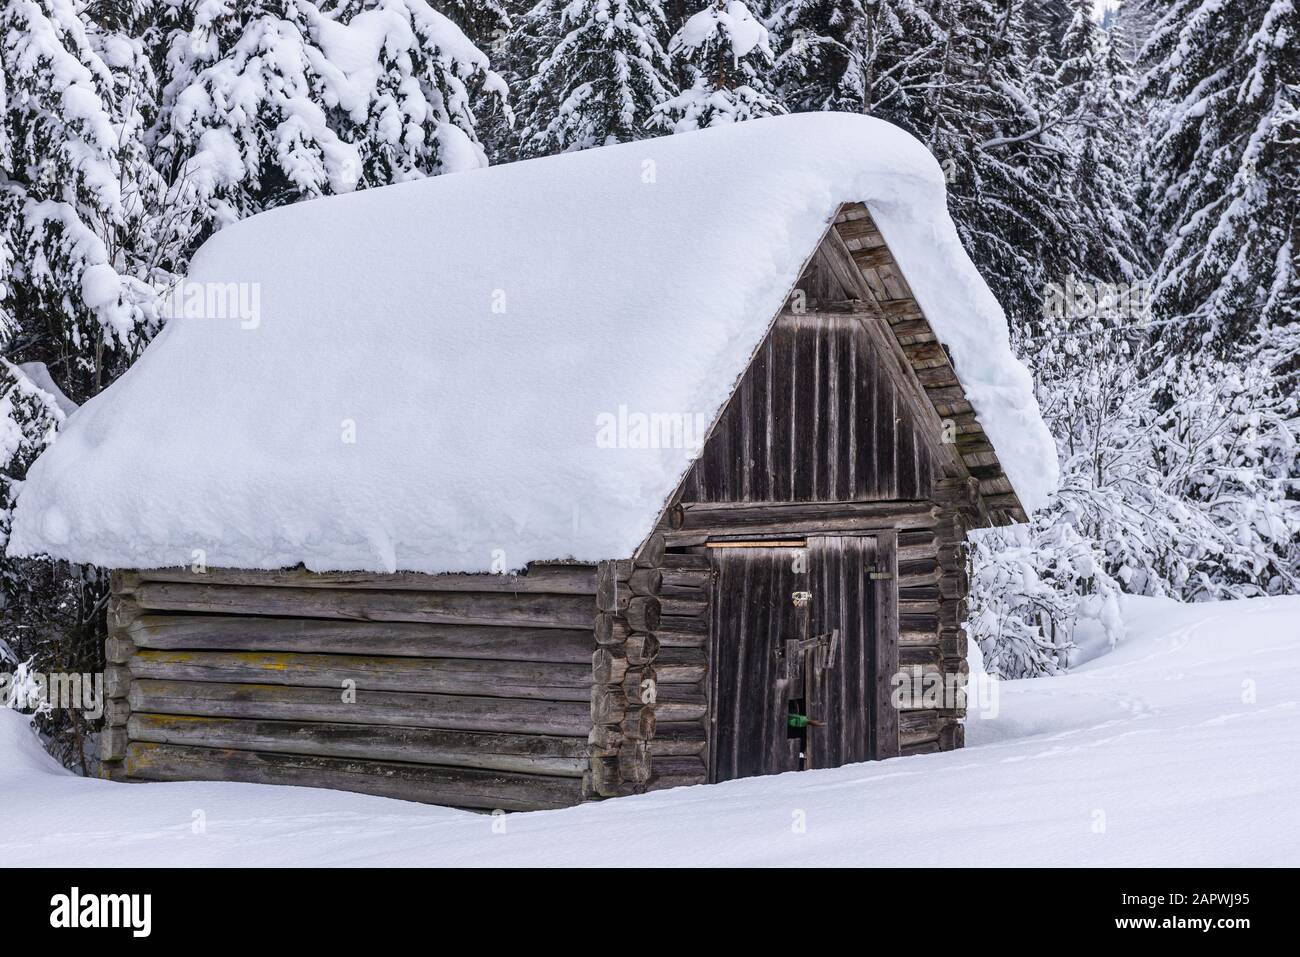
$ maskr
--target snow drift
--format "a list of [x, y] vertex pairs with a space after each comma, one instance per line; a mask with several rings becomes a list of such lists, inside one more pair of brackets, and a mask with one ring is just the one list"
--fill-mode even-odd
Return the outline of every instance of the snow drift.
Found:
[[1036, 866], [1291, 866], [1300, 854], [1300, 831], [1294, 823], [1295, 796], [1300, 786], [1300, 747], [1296, 742], [1300, 661], [1300, 596], [1183, 605], [1163, 599], [1125, 599], [1125, 619], [1133, 639], [1067, 676], [1002, 682], [988, 702], [973, 702], [966, 749], [665, 791], [557, 810], [494, 817], [344, 792], [224, 782], [122, 784], [73, 776], [44, 755], [24, 716], [0, 707], [0, 795], [7, 825], [0, 834], [0, 861], [9, 866], [373, 866], [480, 865], [609, 867], [608, 841], [617, 839], [624, 859], [645, 866], [896, 866], [909, 867]]
[[920, 142], [884, 121], [842, 114], [808, 114], [771, 119], [413, 182], [280, 208], [225, 228], [197, 253], [174, 317], [126, 376], [74, 414], [58, 440], [34, 465], [18, 502], [10, 550], [124, 568], [192, 563], [265, 569], [302, 563], [315, 570], [480, 571], [560, 558], [592, 560], [630, 556], [646, 535], [698, 448], [601, 448], [597, 420], [619, 412], [716, 418], [841, 203], [866, 201], [955, 367], [1025, 507], [1037, 507], [1056, 481], [1056, 459], [1025, 370], [1011, 355], [1004, 315], [963, 250], [947, 212], [941, 170]]

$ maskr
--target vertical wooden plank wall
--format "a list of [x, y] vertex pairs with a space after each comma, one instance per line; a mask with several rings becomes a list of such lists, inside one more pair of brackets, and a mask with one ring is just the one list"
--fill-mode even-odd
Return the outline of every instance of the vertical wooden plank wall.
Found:
[[681, 501], [693, 503], [856, 502], [927, 499], [937, 467], [917, 430], [930, 426], [913, 409], [882, 368], [882, 358], [868, 340], [859, 315], [820, 313], [782, 316], [756, 355], [681, 488]]

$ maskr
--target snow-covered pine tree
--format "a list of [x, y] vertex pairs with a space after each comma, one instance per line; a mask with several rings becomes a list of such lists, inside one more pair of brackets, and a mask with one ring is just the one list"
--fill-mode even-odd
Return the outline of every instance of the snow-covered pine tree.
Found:
[[[0, 552], [8, 539], [13, 505], [17, 488], [25, 477], [27, 470], [44, 448], [54, 441], [58, 429], [66, 418], [66, 411], [72, 408], [67, 399], [51, 383], [44, 388], [35, 379], [48, 376], [48, 370], [42, 363], [23, 368], [0, 358]], [[8, 585], [11, 580], [8, 568], [0, 567], [0, 578]]]
[[537, 51], [527, 87], [517, 91], [516, 154], [521, 157], [539, 156], [645, 138], [659, 106], [674, 94], [671, 63], [665, 49], [667, 27], [661, 0], [543, 0], [521, 22], [521, 27], [538, 24], [548, 42]]
[[210, 228], [295, 200], [486, 164], [476, 133], [475, 97], [504, 98], [505, 88], [480, 52], [449, 19], [421, 0], [347, 0], [324, 12], [309, 0], [255, 0], [232, 7], [221, 0], [199, 0], [169, 32], [160, 120], [154, 134], [156, 161], [174, 180], [190, 181], [203, 201]]
[[1073, 18], [1075, 0], [1019, 0], [1023, 19], [1029, 34], [1040, 39], [1044, 46], [1048, 49], [1054, 50], [1058, 48]]
[[513, 4], [507, 0], [432, 0], [431, 6], [458, 26], [475, 46], [491, 55], [495, 55], [507, 36], [513, 21], [510, 8]]
[[536, 0], [512, 16], [512, 24], [494, 62], [504, 78], [510, 91], [515, 114], [513, 124], [493, 123], [488, 131], [490, 150], [495, 162], [523, 159], [522, 146], [523, 130], [532, 128], [532, 118], [553, 116], [557, 108], [558, 91], [532, 86], [536, 68], [555, 48], [564, 35], [560, 32], [561, 10], [566, 0]]
[[472, 43], [488, 57], [492, 72], [471, 78], [468, 84], [471, 101], [475, 103], [475, 133], [491, 163], [508, 161], [510, 132], [514, 119], [507, 97], [483, 94], [489, 84], [501, 83], [510, 90], [517, 86], [509, 74], [511, 64], [515, 57], [507, 41], [516, 20], [532, 6], [529, 0], [437, 0], [431, 5], [454, 22]]
[[[327, 15], [305, 6], [310, 29], [309, 38], [330, 62], [347, 75], [331, 79], [326, 97], [336, 92], [347, 118], [335, 124], [341, 136], [360, 150], [362, 168], [357, 187], [367, 187], [484, 166], [488, 161], [478, 137], [480, 107], [499, 113], [505, 123], [511, 122], [505, 81], [492, 69], [487, 56], [449, 18], [431, 8], [424, 0], [351, 0]], [[367, 51], [367, 62], [356, 63], [351, 52], [359, 45]]]
[[689, 86], [657, 108], [663, 123], [675, 133], [784, 113], [785, 109], [773, 92], [766, 75], [773, 58], [767, 29], [757, 21], [742, 0], [710, 0], [703, 9], [694, 14], [672, 38], [669, 45], [669, 54], [683, 62], [680, 72], [690, 77]]
[[4, 78], [0, 101], [0, 230], [4, 235], [6, 277], [0, 296], [8, 323], [5, 351], [49, 364], [65, 390], [83, 399], [99, 390], [128, 363], [156, 322], [156, 294], [149, 284], [157, 261], [150, 234], [160, 180], [148, 164], [139, 139], [151, 101], [151, 75], [139, 44], [123, 34], [90, 29], [83, 4], [76, 0], [8, 0], [0, 5], [1, 54]]
[[916, 135], [941, 162], [949, 182], [949, 206], [968, 251], [1016, 324], [1023, 324], [1039, 310], [1045, 284], [1083, 269], [1077, 245], [1084, 218], [1074, 206], [1069, 180], [1070, 144], [1060, 135], [1067, 118], [1060, 113], [1055, 81], [1056, 23], [1064, 0], [1039, 3], [1033, 20], [1026, 19], [1026, 5], [999, 0], [783, 0], [771, 19], [780, 48], [774, 73], [780, 94], [792, 110], [828, 109], [861, 112], [888, 120]]
[[1300, 274], [1297, 238], [1300, 233], [1300, 12], [1293, 0], [1169, 0], [1140, 55], [1139, 90], [1152, 117], [1144, 140], [1142, 204], [1150, 227], [1148, 238], [1158, 257], [1154, 278], [1154, 309], [1168, 340], [1187, 346], [1210, 342], [1219, 347], [1300, 322]]
[[[135, 264], [131, 275], [147, 284], [148, 289], [138, 289], [146, 312], [144, 333], [150, 337], [162, 321], [158, 313], [163, 297], [158, 294], [172, 285], [185, 268], [196, 237], [201, 227], [200, 207], [188, 183], [170, 181], [153, 163], [148, 140], [148, 130], [158, 115], [160, 91], [155, 66], [157, 28], [161, 18], [171, 7], [146, 0], [99, 0], [86, 7], [90, 19], [88, 38], [110, 68], [114, 86], [112, 99], [122, 128], [119, 138], [124, 167], [132, 171], [123, 194], [131, 219], [131, 227], [118, 240], [126, 257]], [[80, 401], [88, 396], [77, 394]]]
[[1013, 327], [1022, 326], [1040, 311], [1045, 287], [1068, 275], [1086, 272], [1077, 252], [1077, 234], [1083, 221], [1069, 184], [1070, 145], [1062, 134], [1068, 120], [1054, 94], [1051, 59], [1041, 53], [1046, 41], [1024, 21], [1020, 5], [999, 0], [936, 0], [932, 8], [947, 37], [918, 126], [922, 137], [949, 174], [949, 206], [964, 244], [989, 285], [995, 289]]
[[356, 146], [341, 139], [330, 124], [327, 109], [340, 107], [340, 91], [348, 107], [356, 107], [336, 85], [344, 77], [310, 41], [309, 4], [286, 0], [256, 0], [233, 6], [221, 0], [198, 0], [180, 8], [181, 17], [168, 32], [159, 123], [154, 133], [155, 161], [174, 180], [190, 181], [203, 201], [209, 230], [295, 199], [354, 189], [360, 177], [361, 158]]
[[[160, 292], [174, 280], [205, 233], [221, 223], [294, 198], [484, 163], [474, 137], [477, 104], [502, 100], [504, 87], [460, 29], [421, 0], [380, 0], [336, 6], [328, 16], [307, 0], [230, 5], [218, 0], [86, 3], [81, 0], [0, 0], [0, 351], [8, 357], [0, 371], [0, 540], [7, 530], [7, 511], [31, 461], [54, 434], [61, 391], [83, 402], [123, 372], [157, 326]], [[102, 671], [104, 577], [97, 569], [0, 557], [0, 607], [9, 667], [32, 658], [38, 671]], [[91, 728], [75, 712], [41, 720], [71, 763]]]
[[[158, 297], [154, 283], [169, 280], [163, 221], [178, 214], [165, 208], [163, 180], [149, 164], [141, 133], [154, 106], [153, 72], [130, 19], [133, 9], [104, 8], [97, 23], [80, 0], [9, 0], [0, 4], [0, 315], [0, 349], [14, 361], [0, 360], [0, 545], [7, 539], [9, 511], [29, 465], [52, 439], [70, 404], [63, 392], [85, 400], [124, 370], [156, 326]], [[7, 668], [30, 662], [35, 671], [102, 671], [104, 579], [96, 569], [0, 557], [0, 618], [5, 638]], [[84, 743], [92, 728], [80, 712], [61, 709], [37, 720], [64, 761], [86, 768]]]
[[1125, 0], [1115, 9], [1108, 31], [1112, 44], [1120, 56], [1130, 65], [1135, 63], [1139, 54], [1160, 16], [1159, 8], [1165, 4], [1166, 0]]
[[[1051, 503], [1014, 534], [996, 530], [979, 537], [973, 550], [972, 632], [1005, 674], [1050, 673], [1059, 663], [1059, 640], [1085, 618], [1098, 617], [1114, 638], [1111, 596], [1118, 591], [1199, 600], [1291, 592], [1300, 580], [1300, 508], [1293, 483], [1300, 465], [1297, 457], [1294, 389], [1281, 371], [1295, 347], [1294, 326], [1272, 326], [1258, 353], [1224, 344], [1225, 355], [1163, 355], [1137, 314], [1042, 317], [1017, 337], [1038, 379], [1040, 405], [1057, 439], [1063, 480]], [[1187, 110], [1196, 124], [1207, 121], [1193, 95], [1174, 107], [1149, 94], [1138, 113], [1126, 93], [1128, 67], [1117, 45], [1093, 25], [1088, 4], [1072, 0], [1076, 13], [1061, 36], [1061, 55], [1053, 76], [1043, 82], [1043, 65], [1030, 66], [1037, 79], [1035, 101], [1060, 120], [1046, 143], [1063, 142], [1067, 176], [1063, 183], [1079, 225], [1080, 245], [1070, 252], [1071, 277], [1115, 280], [1141, 274], [1145, 258], [1130, 199], [1127, 131], [1139, 127], [1150, 106]], [[1205, 189], [1184, 181], [1190, 167], [1145, 188], [1171, 201]], [[1190, 147], [1206, 173], [1232, 152], [1198, 141]], [[1156, 110], [1157, 136], [1169, 136], [1169, 115]], [[1198, 218], [1198, 207], [1187, 207], [1179, 229]], [[1295, 190], [1282, 203], [1295, 214]], [[1215, 73], [1203, 63], [1201, 81]], [[1202, 243], [1213, 229], [1206, 223], [1201, 233]]]
[[1068, 146], [1067, 173], [1074, 206], [1081, 219], [1075, 233], [1076, 247], [1071, 257], [1087, 270], [1080, 275], [1099, 282], [1130, 282], [1144, 280], [1147, 267], [1136, 210], [1132, 149], [1123, 148], [1138, 120], [1131, 102], [1131, 70], [1093, 17], [1093, 0], [1070, 0], [1074, 11], [1061, 40], [1059, 63], [1053, 77], [1054, 96], [1058, 99], [1057, 112], [1067, 118], [1056, 138]]
[[779, 39], [779, 52], [772, 74], [789, 109], [801, 111], [828, 110], [865, 113], [892, 120], [924, 139], [924, 101], [933, 92], [935, 80], [940, 76], [949, 33], [932, 14], [930, 0], [781, 0], [775, 7], [769, 24]]

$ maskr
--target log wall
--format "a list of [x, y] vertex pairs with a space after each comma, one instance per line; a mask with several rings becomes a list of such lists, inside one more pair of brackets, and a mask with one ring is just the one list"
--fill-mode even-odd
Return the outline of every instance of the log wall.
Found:
[[110, 613], [107, 725], [100, 744], [108, 776], [132, 780], [230, 780], [329, 787], [468, 808], [520, 810], [569, 806], [596, 794], [591, 752], [594, 672], [611, 665], [596, 639], [598, 592], [609, 591], [608, 613], [637, 619], [655, 613], [630, 593], [645, 583], [629, 562], [601, 565], [536, 565], [520, 576], [462, 575], [373, 575], [177, 569], [116, 573]]

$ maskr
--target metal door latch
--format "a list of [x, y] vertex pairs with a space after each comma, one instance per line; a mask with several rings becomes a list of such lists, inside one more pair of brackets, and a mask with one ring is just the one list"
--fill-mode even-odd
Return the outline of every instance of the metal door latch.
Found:
[[805, 607], [810, 601], [813, 594], [809, 591], [796, 591], [792, 593], [792, 600], [795, 608], [800, 608]]
[[774, 657], [783, 675], [787, 666], [786, 662], [811, 651], [819, 651], [824, 655], [821, 666], [827, 668], [833, 667], [840, 640], [840, 631], [837, 629], [802, 640], [788, 639], [783, 642], [778, 641], [773, 648]]
[[892, 571], [873, 571], [869, 573], [869, 578], [872, 580], [891, 580], [895, 577]]

